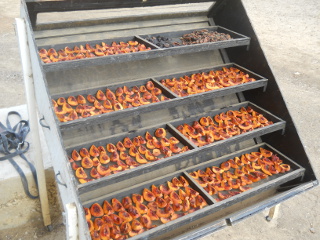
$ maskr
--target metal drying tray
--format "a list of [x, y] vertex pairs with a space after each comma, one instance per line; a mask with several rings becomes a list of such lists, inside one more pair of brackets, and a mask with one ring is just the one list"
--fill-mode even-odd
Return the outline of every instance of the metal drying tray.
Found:
[[[84, 45], [87, 43], [91, 45], [99, 44], [103, 41], [108, 44], [114, 42], [134, 40], [144, 44], [153, 49], [149, 51], [137, 52], [133, 53], [104, 56], [74, 60], [52, 63], [42, 63], [42, 66], [45, 72], [48, 72], [81, 67], [86, 67], [94, 65], [100, 65], [117, 63], [148, 59], [161, 57], [182, 54], [212, 50], [240, 46], [248, 46], [250, 43], [250, 38], [240, 34], [219, 26], [205, 28], [211, 30], [218, 30], [229, 34], [235, 38], [230, 40], [183, 46], [168, 48], [161, 48], [146, 40], [140, 36], [127, 37], [110, 39], [104, 39], [97, 41], [80, 42], [70, 43], [62, 43], [64, 44], [38, 46], [38, 51], [42, 48], [53, 48], [58, 50], [67, 46]], [[175, 36], [178, 34], [183, 35], [183, 34], [198, 29], [192, 29], [194, 30], [162, 33], [171, 36]]]
[[[215, 98], [262, 87], [264, 89], [266, 88], [268, 80], [265, 78], [235, 63], [230, 63], [226, 64], [220, 65], [211, 68], [201, 69], [193, 71], [185, 72], [148, 79], [114, 84], [97, 88], [84, 90], [75, 92], [71, 91], [66, 94], [60, 95], [53, 95], [51, 99], [57, 99], [60, 97], [76, 96], [80, 94], [85, 96], [89, 94], [94, 95], [99, 89], [102, 90], [108, 88], [113, 91], [120, 87], [126, 86], [131, 87], [144, 84], [148, 81], [153, 81], [154, 85], [162, 90], [163, 95], [171, 99], [168, 100], [141, 106], [121, 110], [89, 117], [87, 118], [79, 119], [67, 122], [61, 122], [56, 118], [58, 124], [62, 130], [68, 128], [74, 127], [76, 128], [84, 125], [88, 125], [106, 120], [112, 121], [112, 120], [124, 118], [131, 115], [136, 115], [161, 109], [187, 104], [196, 101], [202, 101], [208, 99]], [[246, 73], [252, 78], [256, 78], [256, 81], [223, 88], [202, 93], [195, 94], [184, 97], [180, 97], [175, 94], [169, 89], [161, 84], [159, 80], [163, 79], [177, 77], [181, 77], [186, 75], [190, 75], [195, 73], [208, 72], [212, 70], [220, 70], [224, 67], [228, 68], [233, 67], [237, 68]]]
[[[101, 193], [101, 196], [93, 199], [88, 200], [83, 202], [83, 207], [89, 207], [96, 202], [102, 205], [104, 200], [110, 201], [113, 197], [121, 201], [122, 197], [129, 196], [134, 193], [142, 194], [142, 190], [146, 188], [150, 189], [151, 185], [157, 185], [164, 184], [169, 181], [174, 177], [184, 176], [192, 188], [199, 192], [202, 197], [207, 201], [208, 205], [202, 209], [201, 209], [165, 224], [160, 225], [155, 228], [151, 229], [131, 238], [132, 240], [143, 239], [161, 239], [163, 234], [170, 234], [171, 230], [173, 237], [178, 228], [186, 226], [186, 224], [194, 222], [209, 215], [223, 210], [223, 209], [250, 198], [271, 188], [277, 188], [282, 184], [289, 181], [303, 176], [305, 169], [266, 143], [263, 143], [214, 159], [205, 162], [161, 177], [123, 189], [114, 192], [109, 194], [105, 194]], [[291, 165], [291, 170], [282, 174], [274, 175], [258, 182], [251, 184], [252, 189], [246, 191], [239, 194], [218, 202], [203, 189], [188, 173], [196, 170], [219, 165], [230, 158], [239, 157], [243, 154], [258, 151], [260, 147], [267, 149], [278, 155], [283, 162]], [[211, 232], [225, 226], [223, 222], [210, 223], [214, 225], [214, 226]], [[84, 231], [89, 234], [88, 228]], [[121, 183], [119, 183], [119, 188], [121, 188]], [[84, 216], [84, 211], [82, 210], [83, 218]], [[202, 226], [197, 225], [197, 229]]]

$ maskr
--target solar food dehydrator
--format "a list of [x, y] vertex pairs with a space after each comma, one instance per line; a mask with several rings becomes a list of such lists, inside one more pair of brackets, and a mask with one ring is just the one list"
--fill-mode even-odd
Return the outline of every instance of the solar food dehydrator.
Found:
[[[23, 1], [21, 7], [21, 16], [26, 22], [29, 46], [39, 112], [43, 118], [44, 132], [51, 154], [63, 205], [73, 203], [77, 206], [79, 234], [79, 239], [91, 239], [84, 208], [89, 208], [94, 203], [103, 204], [104, 200], [121, 199], [134, 193], [142, 194], [143, 189], [163, 184], [175, 177], [183, 176], [207, 203], [204, 207], [157, 226], [132, 237], [132, 239], [191, 239], [200, 237], [238, 221], [254, 213], [275, 205], [293, 196], [317, 185], [318, 183], [271, 70], [261, 48], [241, 1], [227, 0], [212, 2], [212, 6], [207, 9], [190, 8], [186, 11], [180, 11], [184, 6], [171, 4], [191, 3], [196, 1], [161, 1], [151, 0], [143, 1], [134, 0], [130, 1], [62, 1]], [[109, 142], [115, 144], [127, 137], [132, 139], [138, 136], [145, 136], [146, 131], [152, 134], [159, 128], [165, 129], [169, 137], [175, 137], [179, 142], [179, 148], [187, 147], [186, 151], [177, 154], [167, 155], [157, 161], [153, 161], [121, 171], [82, 183], [78, 179], [72, 164], [69, 160], [74, 149], [89, 148], [93, 145], [106, 147]], [[268, 149], [281, 158], [284, 164], [290, 164], [290, 171], [272, 175], [250, 185], [250, 189], [222, 199], [217, 198], [217, 194], [210, 195], [199, 181], [192, 177], [191, 173], [220, 165], [224, 162], [254, 152], [258, 152], [260, 148]], [[125, 86], [130, 88], [151, 82], [161, 90], [164, 100], [111, 112], [106, 112], [61, 123], [55, 112], [52, 99], [56, 100], [63, 97], [95, 95], [98, 90], [115, 89]], [[179, 126], [192, 123], [206, 116], [215, 116], [230, 111], [240, 111], [248, 106], [270, 120], [272, 124], [242, 132], [236, 135], [201, 145], [179, 132]], [[257, 81], [181, 96], [163, 84], [162, 80], [176, 78], [203, 72], [217, 71], [234, 66], [244, 72]], [[102, 42], [109, 44], [122, 41], [137, 41], [151, 50], [105, 56], [46, 63], [42, 61], [38, 53], [40, 49], [62, 49], [67, 46], [71, 48], [89, 43], [93, 46]], [[230, 34], [230, 40], [164, 48], [149, 42], [146, 37], [162, 35], [178, 41], [182, 35], [200, 29], [207, 29]], [[37, 22], [37, 14], [54, 12], [77, 13], [79, 19], [46, 23]], [[87, 19], [81, 19], [84, 10], [100, 10], [102, 9], [118, 9], [120, 14], [113, 15], [108, 12], [102, 17]], [[172, 5], [174, 9], [165, 8], [157, 5]], [[128, 16], [124, 8], [133, 8]], [[86, 174], [90, 175], [89, 170], [85, 169]]]

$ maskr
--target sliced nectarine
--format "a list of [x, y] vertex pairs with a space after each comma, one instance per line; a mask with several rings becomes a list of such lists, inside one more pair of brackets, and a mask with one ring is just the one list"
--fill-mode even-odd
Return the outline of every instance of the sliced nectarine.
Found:
[[168, 217], [160, 217], [160, 221], [164, 224], [170, 222], [171, 220], [170, 216]]
[[119, 154], [121, 160], [127, 160], [129, 156], [126, 152], [120, 152], [120, 156]]
[[182, 201], [179, 196], [175, 191], [173, 191], [170, 193], [170, 197], [173, 203], [176, 203], [181, 204], [182, 202]]
[[253, 168], [259, 170], [257, 169], [261, 169], [261, 165], [259, 163], [255, 162], [253, 162], [252, 165]]
[[110, 89], [106, 89], [106, 96], [108, 100], [112, 101], [116, 100], [116, 96], [115, 95]]
[[[152, 155], [156, 157], [157, 157], [160, 155], [161, 155], [161, 151], [158, 149], [153, 149], [152, 151]], [[153, 160], [158, 159], [156, 158]]]
[[148, 161], [152, 161], [156, 160], [156, 158], [148, 149], [145, 154], [145, 156]]
[[269, 168], [268, 165], [262, 165], [261, 168], [262, 172], [270, 176], [274, 175], [271, 173]]
[[165, 138], [166, 136], [166, 130], [163, 128], [158, 128], [157, 130], [156, 128], [155, 135], [155, 136], [161, 138]]
[[156, 197], [149, 189], [145, 188], [143, 190], [143, 196], [145, 201], [150, 202], [154, 201], [156, 198]]
[[150, 218], [152, 221], [156, 221], [160, 219], [159, 218], [156, 212], [156, 210], [153, 210], [149, 208], [147, 214]]
[[159, 186], [160, 191], [164, 194], [168, 195], [172, 192], [172, 188], [171, 190], [168, 186], [162, 184], [162, 185]]
[[[157, 207], [161, 208], [165, 208], [163, 207], [167, 206], [167, 202], [162, 198], [161, 197], [157, 197], [155, 201]], [[156, 208], [155, 209], [156, 211]]]
[[116, 102], [113, 106], [114, 110], [116, 111], [123, 110], [124, 109], [122, 105], [120, 104], [122, 103]]
[[225, 171], [227, 171], [231, 168], [231, 164], [227, 161], [222, 163], [221, 162], [220, 168]]
[[99, 235], [100, 235], [100, 239], [102, 240], [106, 240], [110, 239], [110, 230], [108, 225], [107, 224], [103, 224], [100, 228]]
[[62, 111], [66, 113], [70, 113], [74, 110], [73, 109], [68, 103], [66, 103], [62, 105]]
[[141, 98], [139, 98], [139, 100], [142, 105], [146, 105], [152, 103], [143, 97]]
[[99, 160], [101, 164], [106, 164], [110, 162], [110, 158], [107, 154], [103, 152], [103, 153], [100, 154]]
[[152, 141], [155, 148], [161, 148], [162, 146], [161, 142], [155, 137], [154, 136]]
[[100, 155], [100, 151], [98, 149], [95, 145], [92, 145], [90, 148], [89, 152], [90, 156], [94, 157], [98, 157]]
[[131, 198], [127, 196], [123, 198], [121, 202], [122, 202], [123, 207], [126, 209], [130, 206], [133, 204], [131, 203], [133, 203]]
[[218, 167], [214, 166], [211, 168], [212, 170], [215, 174], [218, 173], [223, 173], [224, 171], [224, 170]]
[[100, 154], [105, 153], [106, 153], [106, 149], [102, 146], [98, 146], [98, 151], [99, 149]]
[[91, 159], [89, 158], [91, 157], [84, 157], [81, 161], [81, 166], [84, 168], [88, 169], [93, 167], [93, 163]]
[[67, 117], [69, 122], [70, 121], [75, 120], [79, 118], [77, 112], [74, 110], [72, 110], [68, 115]]
[[160, 139], [161, 146], [166, 147], [170, 146], [170, 141], [166, 138], [165, 137]]
[[100, 204], [98, 203], [94, 203], [90, 208], [90, 212], [92, 216], [96, 217], [100, 217], [104, 215], [104, 212]]
[[132, 141], [133, 145], [137, 147], [139, 147], [141, 144], [139, 138], [140, 137], [134, 137]]
[[126, 148], [128, 149], [132, 147], [133, 145], [132, 140], [131, 142], [130, 138], [126, 137], [125, 139], [124, 137], [123, 144], [125, 147]]
[[168, 187], [173, 191], [177, 191], [179, 188], [179, 186], [175, 185], [173, 182], [167, 181]]
[[154, 85], [152, 81], [148, 81], [146, 84], [146, 88], [150, 91], [154, 89]]
[[84, 207], [84, 211], [86, 220], [90, 220], [91, 218], [91, 213], [89, 208]]
[[79, 151], [73, 150], [71, 156], [74, 161], [80, 161], [82, 159], [79, 153], [77, 152]]
[[143, 229], [143, 225], [141, 224], [139, 220], [135, 219], [134, 219], [131, 224], [132, 229], [138, 231], [142, 229]]
[[182, 211], [183, 209], [183, 205], [180, 203], [173, 203], [173, 205], [172, 206], [174, 211]]
[[157, 197], [162, 197], [163, 195], [160, 189], [154, 185], [152, 185], [151, 188], [152, 193]]
[[120, 211], [119, 213], [119, 217], [123, 220], [122, 221], [126, 223], [132, 221], [133, 219], [131, 215], [126, 211]]
[[184, 191], [181, 189], [179, 189], [179, 197], [181, 200], [185, 200], [188, 196], [185, 191]]
[[142, 195], [138, 194], [132, 194], [132, 199], [135, 204], [139, 203], [143, 203], [144, 200]]
[[117, 147], [113, 144], [112, 143], [108, 143], [106, 146], [107, 151], [111, 153], [115, 152], [116, 150], [117, 152]]
[[126, 151], [126, 149], [122, 142], [120, 141], [116, 144], [116, 149], [117, 147], [118, 151], [122, 152]]
[[180, 153], [182, 150], [177, 144], [171, 143], [170, 144], [170, 150], [174, 153]]
[[98, 173], [96, 168], [94, 166], [90, 171], [90, 175], [91, 177], [96, 179], [101, 177], [102, 176]]
[[146, 147], [142, 145], [138, 147], [138, 152], [139, 150], [140, 154], [144, 154], [142, 155], [146, 154], [147, 149], [146, 148]]
[[[106, 214], [101, 218], [104, 222], [109, 228], [114, 226], [114, 224], [111, 218]], [[111, 214], [114, 212], [110, 213]]]
[[101, 226], [105, 223], [104, 222], [101, 218], [95, 218], [93, 222], [94, 229], [96, 230], [100, 230]]
[[261, 155], [267, 158], [272, 156], [273, 153], [270, 151], [263, 148], [260, 148]]
[[185, 188], [186, 194], [190, 197], [197, 197], [195, 196], [199, 195], [199, 193], [190, 187], [188, 186], [186, 187]]
[[255, 171], [254, 173], [253, 171], [253, 174], [261, 178], [262, 179], [264, 179], [268, 177], [268, 175], [264, 173], [259, 171]]
[[132, 228], [130, 223], [128, 222], [123, 222], [120, 227], [120, 230], [122, 234], [127, 234], [132, 231]]
[[167, 147], [162, 147], [160, 148], [161, 152], [166, 156], [164, 157], [168, 157], [172, 156], [172, 151]]
[[286, 172], [290, 171], [291, 168], [289, 164], [282, 164], [280, 165], [281, 169], [282, 169]]
[[161, 95], [159, 94], [163, 94], [162, 93], [161, 89], [160, 89], [156, 87], [155, 87], [151, 90], [151, 94], [152, 94], [156, 96]]
[[110, 175], [111, 171], [109, 168], [104, 166], [100, 164], [98, 164], [97, 169], [98, 173], [103, 176], [105, 176]]
[[129, 151], [129, 155], [133, 157], [134, 157], [139, 153], [136, 147], [135, 146], [131, 146], [133, 147], [130, 147]]
[[115, 164], [109, 165], [110, 170], [114, 173], [120, 172], [121, 171], [125, 169], [121, 168], [123, 167], [119, 165], [118, 162], [122, 162], [120, 161], [116, 161], [118, 163]]
[[[156, 211], [156, 213], [160, 219], [165, 218], [169, 218], [171, 214], [172, 213], [168, 212], [164, 209], [158, 208]], [[170, 222], [170, 219], [169, 220]]]
[[56, 100], [58, 101], [56, 101], [59, 106], [62, 106], [67, 103], [66, 99], [63, 97], [61, 97]]
[[147, 140], [146, 147], [149, 149], [155, 149], [155, 147], [153, 143], [153, 140]]
[[89, 231], [90, 232], [94, 231], [94, 228], [92, 220], [87, 220], [88, 227]]
[[113, 210], [117, 212], [122, 211], [124, 211], [125, 210], [123, 206], [119, 200], [115, 198], [112, 198], [111, 201], [112, 206]]
[[77, 99], [73, 96], [69, 96], [67, 100], [67, 103], [71, 106], [77, 106], [78, 104], [78, 103]]
[[81, 156], [82, 157], [90, 157], [89, 151], [85, 148], [81, 148], [79, 152], [79, 153]]
[[146, 141], [149, 141], [147, 140], [152, 141], [153, 140], [153, 136], [147, 131], [145, 135], [145, 136]]
[[147, 163], [147, 161], [142, 155], [138, 153], [137, 155], [136, 153], [136, 161], [141, 164], [143, 164]]
[[147, 214], [145, 214], [140, 217], [140, 221], [144, 227], [148, 229], [152, 228], [152, 222], [150, 218]]
[[103, 105], [98, 101], [96, 100], [94, 103], [95, 110], [96, 109], [100, 109], [98, 110], [104, 109]]
[[126, 160], [125, 161], [128, 166], [130, 166], [130, 168], [133, 168], [139, 166], [139, 162], [138, 164], [135, 160], [128, 156]]
[[96, 98], [101, 101], [103, 101], [107, 99], [104, 93], [100, 90], [98, 90], [96, 94]]
[[93, 103], [96, 101], [96, 98], [93, 96], [89, 94], [88, 96], [87, 94], [87, 98], [88, 102]]
[[241, 186], [240, 185], [239, 190], [243, 192], [251, 189], [251, 187], [245, 186]]
[[196, 203], [197, 207], [203, 208], [204, 207], [208, 205], [204, 198], [200, 195], [199, 195], [197, 196], [196, 197]]
[[179, 187], [183, 187], [183, 185], [177, 177], [174, 177], [171, 181], [173, 184]]
[[263, 163], [267, 165], [274, 165], [273, 161], [268, 158], [264, 157], [263, 156], [262, 161]]
[[126, 209], [127, 211], [133, 219], [136, 219], [140, 217], [141, 215], [138, 210], [137, 208], [132, 205], [129, 205], [127, 209]]
[[179, 179], [181, 183], [183, 186], [184, 187], [190, 186], [189, 185], [189, 184], [187, 180], [186, 180], [184, 176], [180, 176]]
[[102, 105], [105, 109], [110, 110], [112, 110], [113, 107], [111, 102], [108, 100], [104, 100], [102, 103]]
[[117, 151], [113, 151], [115, 152], [110, 153], [110, 160], [114, 162], [116, 162], [120, 160], [120, 157]]
[[71, 166], [73, 170], [76, 170], [80, 167], [77, 163], [73, 161], [72, 163], [71, 161]]
[[110, 227], [110, 235], [111, 239], [118, 239], [122, 237], [120, 236], [122, 236], [120, 231], [120, 227], [116, 225], [112, 226], [114, 227]]
[[139, 138], [140, 144], [146, 144], [146, 140], [144, 139], [145, 138], [141, 136], [137, 136], [138, 140]]
[[164, 194], [163, 200], [164, 199], [167, 203], [168, 204], [173, 204], [173, 202], [169, 195], [170, 194]]
[[76, 177], [80, 179], [84, 179], [88, 177], [86, 173], [82, 167], [78, 167], [80, 168], [77, 168], [75, 174], [76, 172]]
[[141, 215], [147, 213], [148, 208], [146, 207], [147, 206], [139, 202], [137, 202], [136, 205], [136, 207], [138, 211]]

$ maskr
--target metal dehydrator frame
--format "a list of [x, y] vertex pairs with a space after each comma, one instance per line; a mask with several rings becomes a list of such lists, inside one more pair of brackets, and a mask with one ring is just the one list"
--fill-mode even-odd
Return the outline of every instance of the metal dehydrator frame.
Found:
[[[151, 0], [97, 1], [99, 0], [59, 1], [26, 0], [21, 3], [21, 17], [25, 20], [39, 112], [49, 127], [44, 129], [45, 137], [52, 157], [54, 170], [59, 181], [65, 183], [58, 186], [63, 206], [72, 203], [77, 207], [78, 219], [79, 239], [90, 239], [82, 206], [101, 198], [105, 195], [111, 195], [123, 188], [127, 191], [135, 185], [140, 186], [158, 179], [164, 175], [168, 177], [183, 174], [197, 164], [204, 165], [209, 161], [217, 162], [226, 155], [238, 154], [248, 148], [253, 148], [265, 144], [270, 145], [286, 158], [292, 160], [300, 170], [291, 178], [276, 183], [272, 182], [251, 196], [235, 198], [219, 204], [219, 210], [198, 215], [193, 219], [191, 214], [181, 221], [169, 223], [167, 227], [161, 227], [161, 233], [156, 229], [142, 234], [141, 239], [163, 239], [167, 238], [184, 239], [194, 239], [232, 224], [266, 208], [272, 207], [289, 198], [317, 186], [318, 182], [282, 96], [274, 76], [256, 36], [241, 0], [218, 0], [207, 10], [167, 13], [156, 13], [140, 12], [134, 16], [120, 16], [112, 18], [37, 24], [38, 13], [45, 13], [86, 10], [133, 8], [198, 2], [200, 1], [165, 0], [161, 1]], [[186, 152], [183, 157], [176, 156], [184, 164], [176, 164], [172, 161], [163, 160], [162, 169], [146, 166], [144, 171], [130, 172], [130, 182], [124, 173], [119, 177], [104, 179], [91, 183], [79, 184], [74, 176], [67, 157], [69, 150], [73, 147], [92, 143], [101, 139], [101, 135], [115, 137], [133, 133], [142, 129], [153, 128], [159, 124], [164, 126], [168, 123], [183, 122], [195, 116], [204, 115], [211, 111], [222, 111], [231, 105], [245, 102], [249, 101], [275, 116], [283, 123], [276, 131], [268, 131], [235, 140]], [[216, 65], [229, 64], [237, 64], [264, 78], [257, 86], [240, 87], [202, 94], [183, 99], [177, 99], [152, 108], [152, 104], [139, 109], [106, 115], [68, 123], [59, 123], [54, 113], [51, 102], [51, 97], [66, 96], [73, 92], [85, 92], [120, 83], [150, 79], [157, 81], [163, 76], [214, 68]], [[235, 44], [199, 46], [191, 47], [186, 50], [157, 50], [134, 55], [88, 59], [46, 65], [42, 63], [37, 52], [41, 46], [51, 46], [68, 43], [99, 41], [104, 39], [123, 38], [139, 35], [204, 28], [217, 25], [229, 29], [244, 36], [243, 40]], [[126, 70], [125, 74], [118, 74], [121, 67]], [[97, 30], [91, 32], [90, 27]], [[241, 199], [242, 205], [238, 206]]]

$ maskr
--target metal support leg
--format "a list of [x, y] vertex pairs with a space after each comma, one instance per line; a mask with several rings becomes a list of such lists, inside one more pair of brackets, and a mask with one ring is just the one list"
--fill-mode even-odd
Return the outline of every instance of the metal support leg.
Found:
[[277, 216], [279, 210], [280, 204], [278, 204], [274, 206], [269, 209], [269, 212], [267, 217], [266, 215], [266, 220], [269, 222], [274, 218]]
[[28, 46], [28, 42], [25, 23], [23, 19], [19, 18], [16, 18], [16, 27], [17, 33], [19, 37], [19, 44], [22, 63], [23, 74], [25, 85], [29, 119], [30, 126], [32, 137], [33, 150], [34, 154], [34, 162], [37, 173], [38, 187], [40, 201], [42, 213], [43, 220], [44, 224], [50, 232], [52, 230], [51, 221], [47, 191], [44, 166], [42, 160], [41, 143], [39, 133], [38, 123], [38, 119], [34, 88], [34, 84], [31, 63]]

